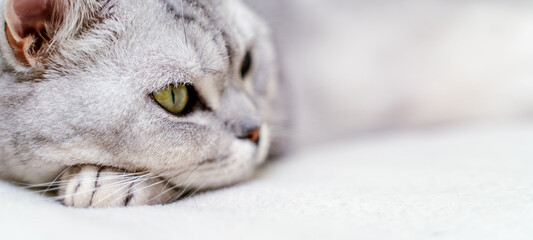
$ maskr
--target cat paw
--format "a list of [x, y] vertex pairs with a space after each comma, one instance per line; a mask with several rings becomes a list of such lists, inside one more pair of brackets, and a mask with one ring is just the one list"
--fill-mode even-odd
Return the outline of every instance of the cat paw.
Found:
[[152, 177], [148, 175], [133, 174], [111, 168], [94, 166], [81, 166], [77, 167], [73, 167], [64, 173], [60, 178], [59, 197], [66, 206], [81, 208], [99, 208], [148, 205], [154, 205], [167, 203], [174, 199], [176, 192], [168, 182], [158, 177]]

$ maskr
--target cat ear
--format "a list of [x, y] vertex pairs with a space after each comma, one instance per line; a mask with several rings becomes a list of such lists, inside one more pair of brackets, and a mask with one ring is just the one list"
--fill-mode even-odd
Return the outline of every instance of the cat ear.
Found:
[[7, 0], [6, 3], [4, 13], [6, 24], [6, 35], [9, 43], [13, 49], [16, 58], [22, 65], [30, 66], [34, 65], [38, 60], [38, 55], [44, 43], [51, 41], [53, 32], [60, 26], [66, 5], [68, 0]]

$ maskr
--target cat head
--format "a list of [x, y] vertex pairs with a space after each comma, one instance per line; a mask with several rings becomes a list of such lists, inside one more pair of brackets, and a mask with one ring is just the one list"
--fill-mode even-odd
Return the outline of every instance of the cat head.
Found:
[[178, 186], [183, 185], [206, 188], [223, 186], [247, 178], [266, 158], [278, 116], [274, 104], [278, 99], [278, 82], [274, 56], [267, 29], [263, 23], [238, 0], [6, 0], [4, 12], [6, 38], [1, 40], [4, 89], [0, 93], [2, 97], [5, 126], [14, 158], [60, 166], [91, 164], [113, 167], [133, 172], [143, 171], [158, 174]]

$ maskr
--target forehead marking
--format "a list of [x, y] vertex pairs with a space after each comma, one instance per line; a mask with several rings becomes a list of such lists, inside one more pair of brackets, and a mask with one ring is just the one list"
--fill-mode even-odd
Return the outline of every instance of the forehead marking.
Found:
[[[167, 11], [173, 15], [176, 20], [191, 24], [192, 23], [198, 24], [203, 30], [214, 34], [213, 41], [216, 41], [218, 45], [223, 45], [226, 54], [225, 58], [230, 68], [233, 66], [233, 55], [234, 50], [231, 37], [227, 32], [226, 24], [222, 25], [220, 22], [220, 17], [216, 17], [214, 9], [218, 6], [207, 6], [201, 3], [197, 0], [177, 0], [182, 3], [182, 8], [186, 5], [187, 7], [192, 9], [192, 13], [185, 13], [185, 11], [176, 9], [177, 7], [168, 0], [160, 0], [165, 4]], [[199, 18], [207, 19], [207, 23], [202, 22]], [[218, 37], [223, 41], [223, 43], [219, 43]], [[184, 30], [185, 36], [187, 36], [186, 28]]]

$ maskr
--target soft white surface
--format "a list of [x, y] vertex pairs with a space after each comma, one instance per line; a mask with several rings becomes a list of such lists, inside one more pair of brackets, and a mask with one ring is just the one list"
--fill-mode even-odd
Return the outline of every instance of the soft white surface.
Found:
[[296, 153], [270, 164], [252, 181], [226, 189], [202, 194], [168, 206], [146, 207], [125, 209], [89, 210], [70, 209], [49, 201], [37, 194], [0, 182], [0, 239], [244, 239], [506, 239], [531, 239], [533, 232], [533, 122], [451, 128], [435, 130], [430, 129], [363, 137]]

